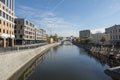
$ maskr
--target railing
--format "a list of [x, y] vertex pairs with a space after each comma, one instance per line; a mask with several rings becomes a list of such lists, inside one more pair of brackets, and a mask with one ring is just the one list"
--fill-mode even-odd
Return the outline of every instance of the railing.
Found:
[[46, 43], [40, 43], [38, 44], [25, 45], [17, 45], [14, 47], [1, 48], [0, 49], [0, 53], [12, 51], [16, 51], [28, 49], [32, 49], [48, 44]]

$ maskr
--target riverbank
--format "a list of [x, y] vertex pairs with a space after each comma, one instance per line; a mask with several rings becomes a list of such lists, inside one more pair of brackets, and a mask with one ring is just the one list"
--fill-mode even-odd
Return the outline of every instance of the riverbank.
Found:
[[21, 69], [28, 63], [33, 59], [34, 59], [38, 56], [43, 54], [43, 52], [51, 48], [52, 47], [54, 47], [60, 45], [60, 43], [52, 43], [54, 44], [50, 44], [39, 47], [34, 49], [30, 49], [22, 51], [10, 52], [9, 53], [11, 54], [0, 55], [0, 65], [1, 63], [0, 70], [0, 79], [3, 80], [17, 80], [17, 77], [13, 77], [13, 75], [21, 75], [22, 74], [22, 70], [21, 73], [17, 74], [20, 69]]
[[[78, 44], [78, 43], [73, 43], [75, 45], [79, 47], [81, 47], [83, 48], [89, 52], [89, 54], [95, 57], [101, 59], [103, 57], [106, 58], [105, 60], [108, 60], [107, 62], [109, 61], [111, 63], [115, 64], [116, 66], [111, 66], [111, 67], [115, 67], [120, 65], [116, 65], [116, 64], [120, 64], [120, 50], [119, 50], [119, 47], [117, 47], [115, 46], [113, 47], [113, 46], [100, 46], [100, 45], [93, 45], [93, 44]], [[106, 62], [106, 61], [105, 61]], [[114, 62], [114, 63], [113, 62]]]
[[120, 60], [120, 48], [119, 50], [120, 47], [113, 46], [115, 47], [111, 46], [104, 46], [98, 45], [86, 44], [82, 44], [72, 43], [80, 47], [82, 47], [88, 51], [92, 54], [94, 55], [98, 55], [105, 56], [111, 59], [113, 59]]

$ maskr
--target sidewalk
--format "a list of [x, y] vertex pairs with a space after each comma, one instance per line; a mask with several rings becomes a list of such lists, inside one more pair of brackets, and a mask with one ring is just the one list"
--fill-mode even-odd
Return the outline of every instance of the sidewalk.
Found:
[[[0, 69], [0, 80], [9, 80], [10, 77], [14, 74], [20, 75], [21, 74], [17, 74], [18, 69], [19, 70], [25, 65], [29, 62], [32, 60], [30, 59], [32, 59], [39, 55], [44, 51], [47, 49], [48, 49], [55, 46], [59, 45], [61, 43], [55, 43], [46, 45], [33, 49], [23, 50], [25, 51], [21, 50], [23, 51], [10, 52], [6, 52], [9, 54], [1, 55], [0, 56], [0, 66], [1, 64]], [[16, 79], [11, 79], [13, 80], [17, 80], [16, 77], [13, 77]]]

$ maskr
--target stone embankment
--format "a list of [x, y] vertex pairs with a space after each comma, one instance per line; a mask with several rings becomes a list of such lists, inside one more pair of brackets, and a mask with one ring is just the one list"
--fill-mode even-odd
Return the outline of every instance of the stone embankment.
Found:
[[116, 47], [112, 46], [114, 47], [110, 46], [112, 47], [108, 46], [99, 46], [101, 45], [97, 46], [89, 44], [82, 44], [72, 43], [74, 44], [85, 49], [91, 53], [93, 55], [97, 55], [101, 56], [99, 55], [104, 56], [111, 59], [119, 60], [120, 62], [120, 48], [118, 47]]
[[101, 47], [103, 46], [99, 47], [93, 46], [89, 49], [92, 54], [97, 54], [105, 56], [109, 58], [112, 58], [113, 60], [113, 58], [117, 60], [120, 60], [120, 49], [118, 48], [110, 47], [112, 48], [108, 47]]
[[22, 73], [22, 70], [21, 69], [26, 65], [36, 58], [37, 57], [38, 57], [44, 53], [44, 51], [45, 51], [51, 48], [52, 47], [54, 47], [60, 45], [60, 43], [55, 43], [46, 45], [33, 49], [29, 49], [22, 51], [24, 50], [20, 51], [12, 51], [14, 52], [10, 51], [12, 52], [6, 52], [10, 54], [1, 54], [0, 57], [0, 66], [1, 64], [0, 69], [0, 80], [17, 80], [16, 78], [18, 77], [13, 77], [13, 75], [18, 75], [16, 76], [21, 75], [16, 73], [19, 71]]

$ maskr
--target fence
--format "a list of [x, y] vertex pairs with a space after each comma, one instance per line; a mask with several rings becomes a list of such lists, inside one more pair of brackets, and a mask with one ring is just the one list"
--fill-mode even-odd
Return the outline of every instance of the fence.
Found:
[[40, 44], [36, 44], [26, 45], [18, 45], [14, 47], [1, 48], [0, 49], [0, 53], [5, 52], [12, 51], [16, 51], [28, 49], [32, 49], [48, 44], [46, 43], [38, 43]]

